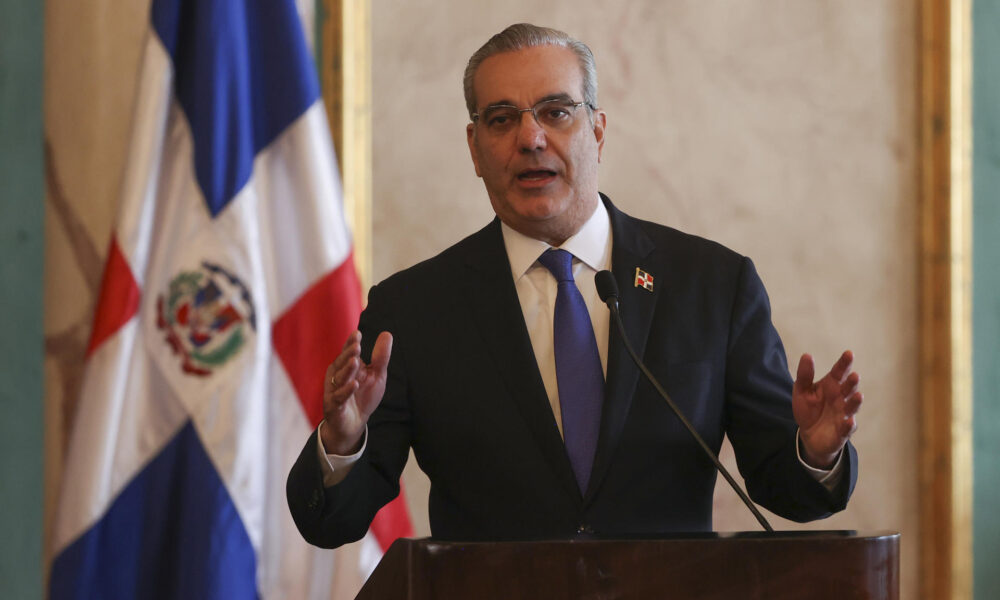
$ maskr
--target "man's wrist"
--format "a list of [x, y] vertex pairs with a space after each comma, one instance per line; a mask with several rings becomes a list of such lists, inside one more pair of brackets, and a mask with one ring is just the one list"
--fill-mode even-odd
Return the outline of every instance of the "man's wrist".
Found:
[[828, 471], [834, 467], [841, 452], [842, 448], [830, 454], [818, 454], [811, 452], [801, 435], [798, 435], [799, 452], [800, 458], [806, 465], [814, 469]]
[[834, 465], [839, 454], [839, 451], [829, 455], [823, 455], [822, 457], [818, 457], [809, 452], [808, 449], [804, 449], [803, 454], [804, 461], [812, 468], [822, 470], [830, 470]]
[[343, 456], [350, 456], [357, 453], [361, 449], [364, 436], [363, 432], [353, 441], [345, 441], [336, 439], [330, 432], [330, 427], [324, 427], [327, 421], [323, 420], [319, 426], [319, 435], [324, 448], [327, 454]]
[[364, 450], [367, 438], [367, 427], [363, 433], [361, 447], [354, 453], [350, 455], [344, 455], [328, 454], [323, 441], [322, 431], [325, 420], [319, 426], [320, 434], [316, 436], [317, 455], [322, 473], [324, 487], [331, 487], [343, 481], [354, 465], [359, 459]]

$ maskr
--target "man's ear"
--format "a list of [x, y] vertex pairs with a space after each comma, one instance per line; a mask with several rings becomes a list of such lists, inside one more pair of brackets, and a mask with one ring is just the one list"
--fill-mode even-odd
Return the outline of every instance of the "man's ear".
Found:
[[470, 153], [474, 166], [477, 177], [482, 177], [479, 166], [478, 154], [475, 142], [475, 136], [474, 123], [469, 123], [466, 128], [467, 134], [467, 141]]
[[594, 113], [594, 133], [596, 141], [598, 145], [598, 162], [600, 162], [605, 139], [606, 119], [606, 113], [602, 110], [596, 110]]

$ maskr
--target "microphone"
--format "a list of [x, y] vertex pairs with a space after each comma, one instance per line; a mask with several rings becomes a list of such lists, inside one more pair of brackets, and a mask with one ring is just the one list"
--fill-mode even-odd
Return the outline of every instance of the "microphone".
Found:
[[738, 495], [764, 529], [769, 532], [774, 532], [773, 528], [731, 476], [702, 438], [683, 414], [635, 352], [628, 339], [619, 312], [618, 287], [613, 275], [609, 270], [602, 270], [595, 275], [595, 285], [600, 298], [608, 307], [629, 355], [635, 363], [686, 428], [698, 443], [704, 452]]

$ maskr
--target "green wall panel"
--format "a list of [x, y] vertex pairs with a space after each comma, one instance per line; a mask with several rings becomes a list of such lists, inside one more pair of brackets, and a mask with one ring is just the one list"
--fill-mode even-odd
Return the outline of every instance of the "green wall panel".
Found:
[[975, 0], [973, 8], [973, 279], [974, 433], [974, 587], [976, 600], [1000, 599], [1000, 568], [996, 565], [1000, 555], [1000, 385], [1000, 0]]
[[21, 599], [42, 598], [43, 412], [42, 374], [43, 370], [43, 287], [44, 207], [42, 142], [43, 2], [0, 0], [0, 191], [0, 483], [0, 597]]

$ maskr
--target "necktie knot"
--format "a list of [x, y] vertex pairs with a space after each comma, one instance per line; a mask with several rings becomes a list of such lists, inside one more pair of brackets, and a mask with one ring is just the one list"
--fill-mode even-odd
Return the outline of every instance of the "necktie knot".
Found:
[[567, 251], [558, 249], [548, 249], [537, 259], [545, 268], [549, 270], [558, 282], [573, 282], [572, 263], [573, 255]]

